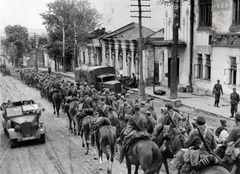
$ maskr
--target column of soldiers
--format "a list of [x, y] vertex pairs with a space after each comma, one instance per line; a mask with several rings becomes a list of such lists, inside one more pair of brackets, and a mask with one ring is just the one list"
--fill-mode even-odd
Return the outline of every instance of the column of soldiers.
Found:
[[[178, 134], [175, 129], [180, 127], [181, 122], [185, 119], [182, 114], [176, 111], [172, 103], [167, 103], [162, 110], [163, 118], [161, 121], [157, 120], [153, 105], [148, 97], [146, 102], [142, 101], [141, 102], [137, 96], [132, 102], [128, 92], [124, 96], [120, 94], [116, 94], [109, 89], [105, 88], [101, 91], [97, 91], [94, 86], [90, 85], [85, 82], [75, 84], [69, 81], [66, 82], [60, 78], [52, 78], [48, 76], [36, 75], [39, 76], [41, 89], [49, 89], [60, 88], [65, 94], [65, 102], [67, 103], [73, 99], [79, 99], [82, 104], [81, 110], [92, 110], [92, 114], [94, 112], [94, 108], [98, 108], [95, 111], [99, 113], [97, 118], [95, 120], [94, 130], [96, 131], [103, 125], [111, 124], [107, 114], [111, 110], [117, 112], [119, 119], [126, 122], [126, 128], [122, 130], [122, 137], [118, 141], [122, 143], [120, 158], [120, 164], [123, 160], [127, 145], [132, 142], [134, 138], [143, 137], [149, 137], [152, 133], [158, 140], [158, 144], [161, 148], [165, 144], [166, 140], [166, 134], [173, 133]], [[219, 140], [225, 145], [233, 140], [234, 146], [233, 148], [227, 151], [228, 155], [228, 160], [233, 156], [237, 166], [236, 173], [238, 173], [240, 169], [239, 162], [240, 154], [235, 152], [240, 152], [240, 137], [239, 133], [240, 117], [240, 112], [235, 114], [236, 127], [232, 131], [226, 128], [226, 121], [221, 119], [221, 127], [216, 132], [216, 136], [206, 125], [206, 120], [204, 116], [198, 116], [194, 122], [192, 131], [189, 133], [189, 137], [183, 142], [185, 148], [193, 147], [193, 150], [199, 150], [200, 161], [195, 163], [195, 168], [210, 165], [214, 165], [218, 163], [220, 159], [216, 159], [212, 152], [216, 147], [215, 136], [219, 137], [222, 131], [225, 129], [230, 136], [226, 136], [224, 140]], [[189, 173], [191, 169], [190, 163], [185, 163], [182, 167], [181, 173]], [[204, 137], [204, 141], [201, 137], [200, 133]], [[183, 169], [189, 168], [188, 172]]]

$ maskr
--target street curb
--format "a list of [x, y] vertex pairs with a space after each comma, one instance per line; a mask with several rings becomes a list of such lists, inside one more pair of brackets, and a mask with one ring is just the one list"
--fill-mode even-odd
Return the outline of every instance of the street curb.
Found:
[[[198, 111], [202, 112], [206, 114], [213, 115], [214, 117], [221, 118], [229, 120], [233, 120], [231, 118], [225, 117], [221, 115], [220, 115], [207, 111], [194, 107], [187, 105], [182, 103], [182, 106], [185, 107], [192, 109], [196, 111]], [[178, 100], [179, 102], [179, 99], [175, 100], [176, 101], [169, 99], [161, 98], [160, 96], [156, 96], [152, 94], [147, 94], [147, 95], [152, 97], [156, 99], [160, 99], [166, 102], [171, 102], [173, 103]], [[136, 94], [139, 92], [133, 89], [131, 89], [132, 92]]]

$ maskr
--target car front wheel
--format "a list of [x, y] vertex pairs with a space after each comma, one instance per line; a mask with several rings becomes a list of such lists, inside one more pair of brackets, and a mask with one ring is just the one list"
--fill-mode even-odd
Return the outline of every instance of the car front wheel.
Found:
[[17, 145], [17, 140], [16, 139], [12, 139], [10, 140], [11, 146], [11, 148], [15, 148]]
[[40, 142], [43, 143], [45, 143], [45, 134], [41, 134], [40, 138]]

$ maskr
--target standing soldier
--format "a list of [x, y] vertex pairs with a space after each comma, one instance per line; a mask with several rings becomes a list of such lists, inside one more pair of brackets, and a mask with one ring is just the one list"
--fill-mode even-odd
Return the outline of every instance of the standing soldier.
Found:
[[222, 87], [220, 83], [220, 80], [217, 80], [217, 84], [215, 84], [213, 90], [213, 94], [215, 94], [215, 100], [214, 107], [219, 107], [219, 101], [221, 93], [222, 93], [223, 96], [223, 92]]
[[51, 74], [51, 67], [49, 65], [48, 70], [49, 77]]
[[234, 113], [236, 113], [238, 109], [239, 98], [239, 94], [236, 92], [236, 88], [233, 88], [233, 94], [232, 92], [230, 96], [231, 102], [231, 114], [230, 118], [233, 118], [234, 117]]

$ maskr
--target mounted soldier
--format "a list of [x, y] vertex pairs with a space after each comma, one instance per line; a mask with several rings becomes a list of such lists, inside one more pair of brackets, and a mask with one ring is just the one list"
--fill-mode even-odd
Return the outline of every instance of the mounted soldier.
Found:
[[128, 120], [125, 131], [124, 130], [123, 135], [122, 139], [123, 139], [120, 153], [120, 157], [119, 161], [121, 164], [123, 160], [125, 155], [127, 146], [134, 142], [134, 140], [141, 138], [149, 138], [149, 136], [147, 132], [146, 131], [146, 119], [142, 114], [141, 116], [140, 106], [139, 104], [135, 104], [134, 106], [135, 114]]

